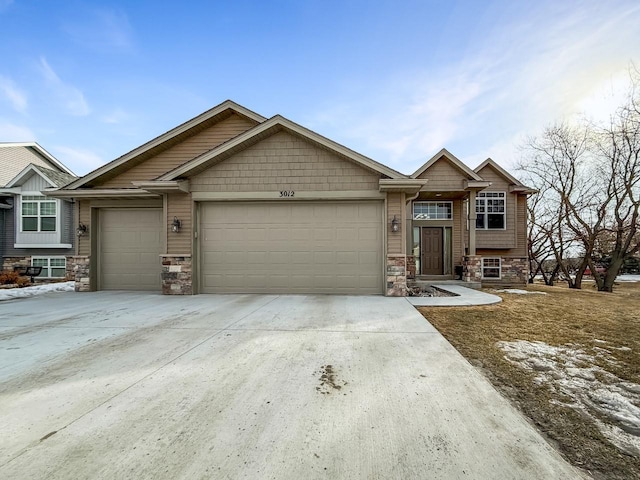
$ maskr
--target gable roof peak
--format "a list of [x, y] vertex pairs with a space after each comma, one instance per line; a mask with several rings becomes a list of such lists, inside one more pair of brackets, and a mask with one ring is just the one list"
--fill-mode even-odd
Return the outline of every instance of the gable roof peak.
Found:
[[214, 118], [224, 114], [228, 110], [245, 117], [258, 124], [265, 122], [266, 118], [242, 106], [231, 100], [225, 100], [225, 101], [168, 131], [108, 163], [98, 168], [66, 186], [66, 188], [73, 189], [79, 188], [126, 163], [139, 157], [147, 152], [164, 144], [198, 126]]
[[488, 166], [492, 168], [500, 175], [507, 180], [512, 184], [519, 187], [525, 187], [522, 183], [507, 171], [491, 158], [488, 158], [473, 170], [478, 173], [483, 169]]
[[471, 180], [481, 181], [483, 180], [475, 171], [471, 169], [463, 162], [445, 148], [443, 148], [411, 175], [411, 178], [417, 178], [440, 159], [444, 157], [445, 158], [456, 167], [468, 176]]
[[201, 170], [225, 153], [248, 146], [264, 135], [268, 135], [283, 130], [288, 131], [344, 157], [363, 167], [391, 178], [407, 178], [406, 176], [370, 158], [356, 152], [342, 145], [296, 123], [279, 114], [277, 114], [234, 138], [193, 159], [155, 179], [161, 181], [175, 180]]

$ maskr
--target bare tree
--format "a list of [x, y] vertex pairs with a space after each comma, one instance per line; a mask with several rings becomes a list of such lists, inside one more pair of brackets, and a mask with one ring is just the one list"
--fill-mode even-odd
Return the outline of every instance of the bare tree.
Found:
[[607, 257], [608, 267], [605, 274], [596, 273], [592, 268], [599, 291], [612, 291], [615, 279], [626, 260], [640, 251], [640, 121], [640, 76], [637, 71], [631, 71], [633, 81], [627, 104], [620, 108], [612, 117], [610, 123], [607, 127], [596, 128], [595, 149], [598, 155], [603, 161], [602, 175], [611, 175], [608, 194], [610, 198], [610, 206], [603, 220], [600, 242], [602, 255]]
[[[539, 198], [531, 202], [530, 253], [534, 258], [532, 265], [538, 271], [551, 252], [555, 258], [557, 271], [561, 272], [571, 288], [581, 288], [583, 275], [588, 265], [600, 291], [612, 291], [615, 279], [626, 259], [639, 251], [640, 177], [640, 76], [636, 70], [631, 70], [631, 88], [627, 103], [612, 114], [610, 123], [606, 126], [584, 121], [577, 125], [562, 123], [547, 127], [540, 136], [529, 139], [524, 147], [524, 156], [518, 168], [526, 175], [528, 184], [539, 190]], [[576, 244], [583, 256], [574, 276], [566, 254], [576, 254]], [[595, 260], [603, 255], [608, 258], [608, 268], [605, 274], [598, 273]]]

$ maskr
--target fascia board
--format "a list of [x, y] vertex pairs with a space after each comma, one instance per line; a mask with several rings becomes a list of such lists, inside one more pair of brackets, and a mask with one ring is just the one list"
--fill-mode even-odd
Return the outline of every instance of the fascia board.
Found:
[[182, 176], [188, 176], [190, 172], [200, 167], [216, 157], [236, 147], [240, 146], [254, 137], [279, 126], [321, 145], [337, 153], [350, 159], [364, 167], [392, 178], [408, 178], [402, 174], [396, 171], [330, 140], [279, 115], [276, 115], [270, 119], [241, 134], [210, 151], [203, 154], [158, 178], [158, 180], [174, 180]]
[[118, 167], [138, 156], [185, 132], [203, 122], [229, 109], [248, 117], [260, 123], [264, 122], [267, 119], [229, 100], [227, 100], [219, 105], [166, 132], [137, 148], [112, 161], [75, 181], [66, 186], [67, 189], [76, 189], [97, 178], [113, 169]]

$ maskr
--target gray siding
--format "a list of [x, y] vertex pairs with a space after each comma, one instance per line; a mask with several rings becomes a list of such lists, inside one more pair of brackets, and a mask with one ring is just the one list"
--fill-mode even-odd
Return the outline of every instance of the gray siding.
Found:
[[[18, 213], [15, 207], [14, 209], [6, 211], [4, 235], [5, 241], [5, 251], [3, 252], [3, 256], [15, 257], [36, 255], [49, 256], [74, 255], [74, 249], [54, 248], [38, 248], [20, 249], [14, 248], [15, 240], [15, 234], [16, 230], [15, 226]], [[72, 205], [67, 202], [60, 202], [67, 205], [63, 208], [68, 208], [72, 209]], [[15, 199], [12, 200], [15, 206]], [[65, 218], [63, 216], [63, 224]]]
[[4, 256], [6, 250], [8, 231], [7, 233], [6, 218], [12, 214], [12, 210], [0, 209], [0, 257]]
[[52, 186], [47, 182], [39, 175], [33, 174], [27, 181], [22, 184], [21, 189], [22, 192], [40, 192], [45, 189]]

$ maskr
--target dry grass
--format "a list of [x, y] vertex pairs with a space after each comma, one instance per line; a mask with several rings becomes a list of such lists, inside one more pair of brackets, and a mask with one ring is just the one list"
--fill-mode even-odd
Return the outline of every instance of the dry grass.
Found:
[[[504, 302], [493, 306], [464, 308], [420, 308], [421, 313], [473, 364], [480, 368], [503, 394], [513, 401], [565, 456], [570, 462], [592, 474], [595, 478], [624, 479], [640, 478], [640, 458], [624, 453], [603, 436], [592, 418], [579, 410], [568, 406], [572, 400], [548, 385], [535, 382], [536, 372], [523, 369], [506, 360], [504, 352], [495, 344], [499, 341], [539, 341], [552, 346], [571, 344], [589, 354], [593, 354], [595, 365], [627, 382], [640, 384], [640, 283], [620, 283], [613, 294], [598, 292], [587, 284], [583, 290], [571, 290], [565, 287], [530, 286], [529, 290], [546, 292], [546, 295], [528, 295], [500, 294]], [[597, 354], [604, 344], [616, 356], [604, 357]]]

